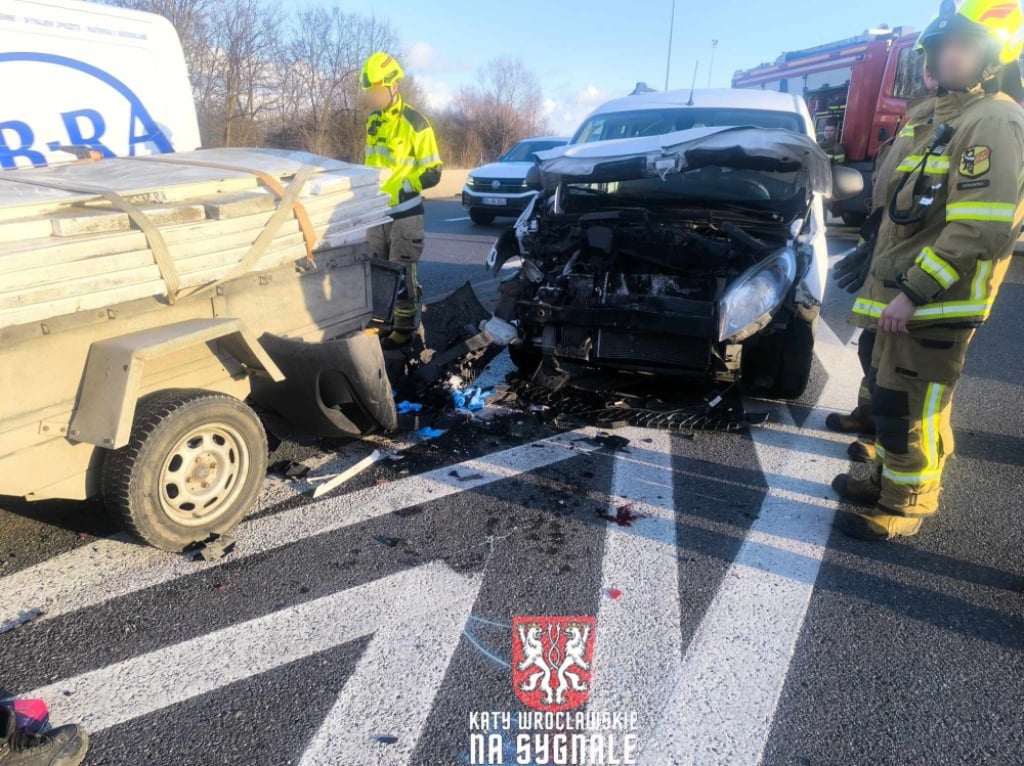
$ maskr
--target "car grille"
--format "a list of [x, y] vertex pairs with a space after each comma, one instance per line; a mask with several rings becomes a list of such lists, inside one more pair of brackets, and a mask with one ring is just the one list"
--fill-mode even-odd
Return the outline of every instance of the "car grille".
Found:
[[[520, 193], [526, 191], [522, 181], [513, 179], [498, 179], [474, 178], [474, 184], [471, 188], [475, 191], [481, 193]], [[498, 183], [498, 188], [493, 187], [496, 179]]]
[[709, 347], [706, 340], [673, 336], [652, 336], [640, 334], [618, 332], [601, 329], [598, 333], [596, 356], [600, 360], [639, 364], [644, 363], [700, 370], [706, 369], [709, 361]]

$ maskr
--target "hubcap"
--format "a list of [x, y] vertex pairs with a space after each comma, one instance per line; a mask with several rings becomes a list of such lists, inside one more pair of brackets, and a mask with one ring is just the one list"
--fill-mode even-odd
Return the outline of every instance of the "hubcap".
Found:
[[165, 514], [178, 525], [197, 526], [209, 523], [229, 510], [243, 489], [245, 476], [250, 467], [250, 457], [245, 442], [236, 429], [224, 423], [209, 423], [196, 428], [180, 439], [164, 460], [160, 486], [160, 503]]

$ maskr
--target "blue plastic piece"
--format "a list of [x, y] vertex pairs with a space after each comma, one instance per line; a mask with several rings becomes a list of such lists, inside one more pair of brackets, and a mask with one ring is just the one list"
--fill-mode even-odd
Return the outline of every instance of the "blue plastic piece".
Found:
[[485, 400], [495, 394], [495, 388], [490, 388], [484, 389], [478, 386], [468, 388], [464, 391], [453, 391], [451, 394], [451, 400], [453, 405], [457, 410], [470, 411], [477, 411], [485, 407]]
[[436, 429], [429, 427], [424, 427], [412, 432], [417, 436], [423, 439], [428, 440], [436, 438], [444, 434], [446, 430], [440, 429]]

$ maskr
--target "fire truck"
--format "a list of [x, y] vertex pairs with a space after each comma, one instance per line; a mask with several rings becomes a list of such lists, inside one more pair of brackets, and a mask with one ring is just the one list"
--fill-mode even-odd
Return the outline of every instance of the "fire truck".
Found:
[[880, 147], [897, 133], [905, 114], [907, 101], [925, 94], [922, 59], [913, 49], [918, 36], [907, 27], [871, 29], [858, 36], [802, 50], [783, 53], [775, 61], [735, 73], [732, 82], [734, 88], [753, 88], [801, 94], [805, 99], [818, 136], [822, 137], [826, 123], [833, 121], [838, 127], [838, 135], [845, 152], [845, 164], [861, 171], [865, 176], [864, 192], [857, 197], [833, 202], [829, 210], [849, 225], [860, 225], [870, 211], [871, 176], [875, 157]]

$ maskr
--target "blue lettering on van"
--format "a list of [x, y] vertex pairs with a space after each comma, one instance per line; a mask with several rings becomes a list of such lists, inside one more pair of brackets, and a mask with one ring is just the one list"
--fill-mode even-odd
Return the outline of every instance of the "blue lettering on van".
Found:
[[19, 157], [26, 159], [34, 165], [46, 165], [45, 155], [32, 149], [34, 137], [29, 125], [21, 121], [13, 120], [0, 123], [0, 167], [7, 169], [17, 168], [16, 161]]
[[[83, 109], [75, 111], [62, 113], [61, 116], [71, 145], [84, 146], [97, 151], [104, 157], [115, 157], [114, 153], [99, 140], [106, 130], [105, 121], [100, 113], [91, 109]], [[89, 135], [85, 135], [82, 125], [82, 119], [91, 125], [88, 129]]]
[[[129, 156], [135, 156], [137, 146], [151, 142], [159, 153], [173, 152], [174, 148], [160, 126], [152, 117], [139, 97], [124, 82], [105, 71], [85, 62], [62, 56], [32, 51], [16, 52], [0, 52], [0, 63], [8, 61], [25, 61], [54, 64], [75, 69], [99, 80], [112, 88], [125, 98], [130, 107], [130, 123], [128, 127]], [[21, 121], [0, 122], [0, 167], [13, 170], [17, 157], [29, 160], [34, 165], [46, 165], [46, 157], [34, 147], [36, 138], [30, 126]], [[69, 143], [88, 146], [108, 156], [114, 155], [100, 140], [106, 130], [105, 122], [97, 110], [82, 109], [60, 114], [68, 134]]]

